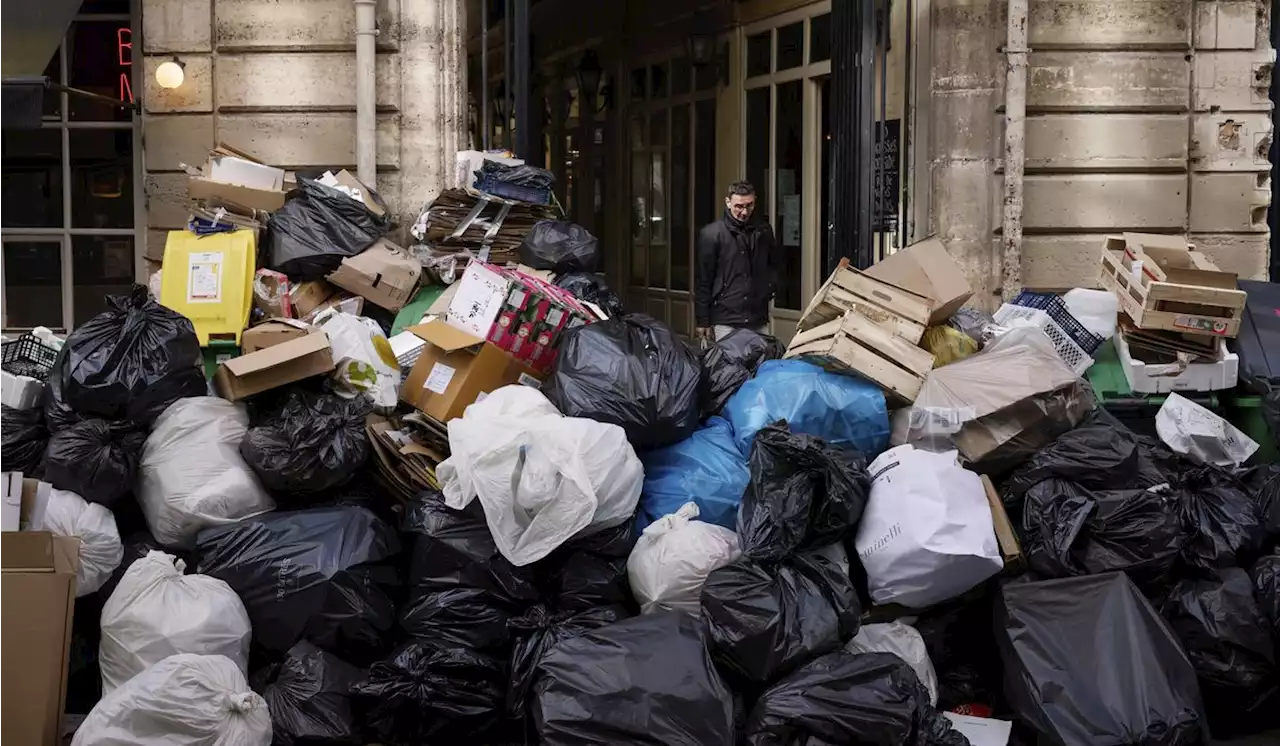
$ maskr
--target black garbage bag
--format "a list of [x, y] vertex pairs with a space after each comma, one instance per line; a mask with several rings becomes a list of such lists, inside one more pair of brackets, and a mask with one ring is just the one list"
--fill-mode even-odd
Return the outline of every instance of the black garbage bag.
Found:
[[1084, 577], [1007, 584], [1001, 589], [996, 606], [995, 634], [1004, 670], [1004, 693], [1019, 719], [1039, 731], [1044, 742], [1069, 746], [1096, 746], [1100, 744], [1141, 744], [1145, 746], [1188, 746], [1205, 742], [1208, 736], [1195, 670], [1172, 631], [1124, 573], [1107, 573]]
[[924, 610], [913, 625], [924, 641], [938, 681], [938, 708], [950, 711], [994, 711], [1003, 704], [999, 654], [992, 632], [994, 625], [993, 607], [995, 594], [988, 585], [961, 597]]
[[58, 489], [74, 492], [90, 502], [96, 502], [110, 508], [133, 490], [136, 473], [146, 439], [146, 434], [129, 421], [114, 422], [98, 419], [88, 419], [54, 434], [50, 439], [44, 463], [44, 479]]
[[728, 400], [755, 372], [764, 361], [781, 358], [786, 348], [774, 337], [760, 334], [750, 329], [736, 328], [723, 338], [705, 347], [701, 353], [708, 397], [703, 410], [704, 417], [718, 414]]
[[50, 379], [58, 378], [57, 391], [67, 405], [80, 416], [114, 420], [129, 419], [147, 428], [172, 403], [181, 398], [207, 395], [207, 384], [203, 373], [201, 347], [190, 320], [152, 300], [145, 285], [135, 285], [129, 295], [106, 297], [108, 310], [95, 316], [69, 335], [50, 375]]
[[306, 178], [299, 178], [299, 192], [268, 218], [265, 265], [300, 281], [321, 279], [338, 268], [344, 258], [359, 254], [387, 233], [390, 227], [390, 219], [380, 196], [370, 190], [367, 195], [384, 208], [383, 216], [377, 215], [363, 203], [337, 190]]
[[557, 277], [555, 284], [569, 292], [579, 299], [590, 302], [600, 307], [610, 318], [623, 315], [624, 311], [622, 300], [598, 275], [590, 272], [570, 272]]
[[928, 691], [904, 659], [889, 653], [855, 653], [839, 649], [810, 662], [769, 688], [757, 701], [747, 721], [745, 743], [749, 746], [804, 746], [808, 744], [893, 744], [897, 746], [968, 746], [969, 740], [951, 727], [949, 720], [931, 705]]
[[265, 424], [249, 429], [240, 445], [240, 454], [268, 489], [285, 497], [313, 495], [337, 488], [348, 482], [367, 461], [370, 447], [364, 421], [372, 410], [372, 403], [364, 396], [346, 400], [334, 394], [313, 395], [300, 390], [294, 392], [278, 416]]
[[622, 426], [631, 444], [638, 450], [656, 448], [677, 443], [689, 437], [699, 424], [702, 367], [696, 353], [664, 324], [645, 315], [633, 314], [576, 328], [566, 333], [559, 347], [552, 372], [542, 388], [548, 399], [566, 416], [586, 418]]
[[255, 674], [254, 687], [267, 702], [272, 724], [274, 746], [305, 746], [309, 744], [323, 744], [327, 746], [359, 746], [366, 742], [362, 737], [360, 724], [352, 707], [353, 687], [364, 680], [366, 672], [302, 640], [291, 648], [283, 661], [259, 673], [264, 680], [260, 684]]
[[524, 237], [520, 245], [520, 258], [522, 263], [535, 269], [551, 271], [557, 273], [580, 272], [594, 272], [597, 263], [598, 249], [598, 239], [584, 228], [570, 221], [554, 220], [540, 220]]
[[358, 713], [380, 742], [395, 746], [416, 746], [420, 744], [484, 744], [501, 724], [501, 706], [506, 677], [505, 667], [498, 659], [467, 648], [421, 640], [415, 640], [401, 645], [388, 659], [372, 664], [366, 679], [353, 687]]
[[1274, 553], [1260, 558], [1251, 571], [1254, 585], [1254, 596], [1259, 608], [1271, 625], [1274, 645], [1280, 654], [1280, 553]]
[[1148, 489], [1090, 490], [1075, 483], [1058, 479], [1048, 479], [1037, 484], [1026, 493], [1022, 521], [1022, 546], [1030, 569], [1047, 579], [1125, 570], [1145, 591], [1154, 592], [1168, 582], [1173, 567], [1188, 539], [1182, 520], [1182, 504], [1179, 494], [1163, 485]]
[[1257, 502], [1237, 479], [1225, 471], [1211, 466], [1186, 471], [1175, 484], [1181, 494], [1184, 517], [1190, 536], [1182, 554], [1183, 561], [1190, 567], [1205, 569], [1232, 567], [1249, 567], [1263, 551], [1266, 538], [1266, 527]]
[[1257, 506], [1259, 515], [1262, 519], [1269, 539], [1275, 543], [1280, 543], [1280, 463], [1256, 466], [1241, 475], [1241, 481]]
[[1162, 612], [1181, 642], [1198, 676], [1211, 728], [1216, 737], [1254, 732], [1276, 724], [1277, 682], [1276, 652], [1271, 627], [1254, 598], [1252, 581], [1244, 570], [1236, 567], [1202, 571], [1177, 583], [1162, 608]]
[[400, 579], [394, 561], [400, 549], [397, 533], [369, 510], [359, 507], [335, 507], [269, 513], [232, 524], [204, 530], [198, 536], [199, 572], [226, 581], [244, 603], [253, 626], [253, 642], [264, 650], [283, 653], [303, 638], [359, 666], [385, 653], [396, 619], [394, 600]]
[[[60, 376], [51, 374], [46, 379], [42, 405], [46, 424], [52, 434], [80, 422], [84, 418], [67, 404], [62, 389]], [[55, 363], [55, 370], [59, 367]]]
[[661, 612], [627, 619], [560, 642], [542, 660], [531, 706], [542, 746], [579, 746], [583, 744], [665, 744], [685, 746], [730, 746], [735, 743], [734, 700], [708, 655], [704, 629], [693, 616], [678, 612]]
[[0, 405], [0, 459], [6, 471], [21, 471], [27, 476], [39, 478], [43, 462], [50, 438], [50, 434], [45, 422], [43, 410], [39, 407], [22, 410]]
[[871, 486], [862, 457], [854, 451], [834, 448], [815, 436], [791, 433], [782, 422], [762, 428], [755, 437], [750, 458], [750, 480], [739, 510], [737, 529], [743, 554], [740, 559], [711, 573], [702, 589], [701, 606], [712, 641], [712, 653], [719, 667], [737, 688], [766, 686], [782, 675], [833, 649], [857, 632], [861, 607], [850, 574], [850, 559], [842, 539], [858, 525]]

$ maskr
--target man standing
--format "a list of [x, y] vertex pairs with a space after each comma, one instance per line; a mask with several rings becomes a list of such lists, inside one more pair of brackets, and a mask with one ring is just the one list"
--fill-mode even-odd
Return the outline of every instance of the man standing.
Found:
[[703, 227], [698, 236], [695, 275], [695, 340], [704, 344], [724, 338], [735, 328], [748, 328], [763, 334], [769, 331], [769, 306], [776, 289], [778, 256], [772, 229], [767, 222], [755, 218], [756, 194], [753, 186], [744, 180], [730, 185], [725, 201], [726, 208], [722, 218]]

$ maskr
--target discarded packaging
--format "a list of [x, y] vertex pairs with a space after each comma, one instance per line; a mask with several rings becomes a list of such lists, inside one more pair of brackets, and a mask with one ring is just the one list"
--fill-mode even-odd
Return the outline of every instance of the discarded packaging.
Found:
[[312, 376], [326, 374], [334, 369], [333, 353], [327, 337], [321, 330], [315, 330], [310, 334], [225, 361], [219, 367], [213, 379], [214, 385], [220, 396], [231, 401], [238, 401], [253, 395], [299, 381]]
[[1237, 466], [1248, 460], [1259, 449], [1259, 444], [1224, 419], [1198, 404], [1176, 393], [1170, 393], [1156, 416], [1156, 429], [1162, 441], [1177, 453], [1185, 455], [1198, 462], [1220, 466]]
[[932, 300], [933, 305], [928, 324], [944, 324], [972, 295], [972, 289], [964, 272], [952, 257], [940, 239], [931, 237], [890, 254], [866, 270], [867, 275], [909, 290]]
[[247, 354], [303, 337], [309, 332], [309, 325], [304, 322], [288, 318], [276, 318], [267, 320], [244, 331], [242, 335], [241, 348], [242, 354]]
[[327, 335], [335, 366], [331, 375], [334, 393], [345, 399], [364, 397], [370, 401], [376, 411], [386, 414], [391, 412], [396, 406], [401, 378], [398, 362], [380, 326], [369, 318], [327, 309], [316, 316], [313, 323]]
[[730, 529], [698, 520], [698, 506], [690, 501], [676, 512], [662, 517], [645, 528], [628, 560], [628, 574], [631, 588], [644, 613], [666, 610], [687, 612], [696, 616], [701, 613], [700, 598], [703, 584], [711, 572], [736, 560], [741, 555], [736, 534]]
[[368, 209], [362, 201], [353, 200], [348, 194], [310, 179], [299, 178], [300, 193], [270, 216], [264, 263], [270, 268], [281, 272], [296, 280], [310, 280], [319, 279], [337, 270], [343, 259], [359, 254], [384, 235], [390, 227], [389, 219]]
[[466, 408], [482, 396], [507, 385], [519, 383], [536, 387], [541, 384], [534, 372], [507, 353], [492, 344], [439, 320], [411, 327], [406, 331], [426, 343], [400, 388], [400, 399], [441, 422], [447, 422], [461, 416]]
[[421, 264], [398, 246], [383, 238], [359, 254], [343, 259], [339, 267], [325, 278], [333, 285], [359, 295], [375, 305], [394, 312], [399, 310], [414, 296], [421, 274]]

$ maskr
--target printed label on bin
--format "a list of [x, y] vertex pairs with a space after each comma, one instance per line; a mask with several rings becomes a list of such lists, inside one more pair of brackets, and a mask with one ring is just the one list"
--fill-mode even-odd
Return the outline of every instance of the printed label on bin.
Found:
[[535, 388], [536, 389], [540, 389], [541, 383], [537, 378], [525, 373], [520, 373], [518, 379], [518, 384]]
[[438, 394], [444, 394], [448, 387], [455, 373], [455, 368], [446, 365], [442, 363], [435, 363], [423, 385], [425, 389]]
[[221, 283], [224, 256], [222, 252], [202, 252], [189, 255], [187, 303], [217, 303], [221, 301]]

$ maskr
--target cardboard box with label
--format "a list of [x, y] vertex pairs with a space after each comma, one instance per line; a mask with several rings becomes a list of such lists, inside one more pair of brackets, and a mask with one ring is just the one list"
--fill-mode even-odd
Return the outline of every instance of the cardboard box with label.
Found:
[[265, 165], [238, 151], [221, 145], [210, 152], [209, 158], [202, 169], [193, 173], [189, 171], [188, 195], [195, 200], [209, 200], [251, 210], [271, 212], [283, 206], [286, 198], [284, 170]]
[[309, 333], [312, 327], [306, 323], [295, 319], [273, 318], [265, 321], [244, 331], [242, 335], [241, 350], [243, 354], [247, 354], [303, 337]]
[[314, 329], [302, 337], [284, 342], [226, 361], [219, 366], [214, 378], [214, 385], [220, 396], [231, 401], [238, 401], [252, 395], [317, 375], [325, 374], [333, 370], [335, 366], [328, 338], [322, 330]]
[[402, 248], [383, 238], [356, 256], [343, 259], [338, 269], [327, 276], [327, 280], [333, 285], [351, 292], [382, 308], [396, 312], [412, 299], [421, 276], [421, 264]]
[[338, 292], [337, 288], [323, 280], [311, 280], [292, 284], [289, 292], [293, 313], [293, 318], [304, 318], [321, 307], [323, 303]]
[[0, 709], [3, 719], [0, 725], [3, 743], [37, 746], [51, 746], [61, 743], [60, 734], [67, 689], [68, 657], [76, 592], [76, 574], [79, 564], [79, 542], [76, 538], [56, 537], [48, 532], [19, 532], [0, 533], [0, 572], [3, 576], [0, 593], [0, 644], [4, 652], [0, 670]]
[[933, 300], [935, 304], [929, 319], [930, 326], [944, 323], [972, 296], [972, 289], [964, 272], [947, 251], [941, 240], [936, 238], [929, 238], [893, 253], [865, 270], [865, 274], [908, 290]]
[[507, 385], [521, 383], [535, 385], [540, 381], [535, 373], [525, 365], [491, 343], [442, 321], [436, 320], [407, 329], [427, 343], [401, 387], [401, 400], [441, 422], [445, 422], [462, 415], [463, 411], [480, 396]]

